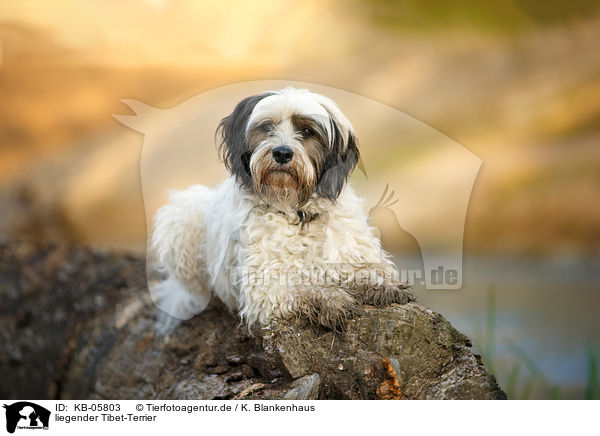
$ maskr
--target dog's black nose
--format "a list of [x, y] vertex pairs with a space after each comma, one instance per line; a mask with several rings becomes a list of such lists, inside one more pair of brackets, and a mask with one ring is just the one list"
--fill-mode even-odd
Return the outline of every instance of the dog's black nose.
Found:
[[279, 146], [275, 148], [274, 148], [272, 152], [274, 160], [278, 163], [283, 164], [287, 163], [288, 162], [292, 159], [293, 155], [293, 153], [292, 149], [286, 146]]

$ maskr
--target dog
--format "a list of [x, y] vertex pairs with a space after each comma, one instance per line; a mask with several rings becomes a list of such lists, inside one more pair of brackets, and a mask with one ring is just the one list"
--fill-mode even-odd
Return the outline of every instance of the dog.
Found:
[[379, 306], [413, 301], [415, 297], [409, 288], [400, 282], [398, 271], [389, 254], [383, 250], [368, 221], [363, 200], [357, 196], [347, 180], [359, 161], [358, 141], [352, 124], [331, 99], [308, 90], [289, 87], [278, 91], [270, 91], [244, 98], [219, 124], [215, 136], [223, 163], [232, 176], [213, 189], [198, 185], [171, 193], [168, 203], [156, 212], [151, 245], [161, 270], [167, 277], [155, 286], [152, 293], [159, 308], [175, 318], [186, 319], [202, 311], [213, 293], [248, 326], [266, 326], [275, 318], [307, 318], [311, 323], [331, 329], [342, 329], [348, 319], [358, 314], [364, 304]]

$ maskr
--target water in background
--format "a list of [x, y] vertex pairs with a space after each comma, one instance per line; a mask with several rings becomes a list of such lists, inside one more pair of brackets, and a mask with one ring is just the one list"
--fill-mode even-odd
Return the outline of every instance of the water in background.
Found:
[[[584, 398], [589, 376], [589, 354], [600, 350], [600, 328], [598, 313], [600, 305], [600, 259], [575, 260], [563, 259], [550, 260], [468, 257], [464, 261], [463, 290], [436, 291], [415, 287], [419, 302], [441, 313], [459, 330], [468, 335], [473, 341], [475, 351], [484, 355], [484, 360], [494, 373], [505, 390], [509, 387], [520, 397], [547, 398], [552, 395], [561, 398]], [[529, 395], [525, 391], [534, 377], [538, 379]], [[398, 258], [397, 264], [409, 263], [414, 265], [414, 260]], [[518, 377], [514, 379], [516, 366], [520, 367]]]

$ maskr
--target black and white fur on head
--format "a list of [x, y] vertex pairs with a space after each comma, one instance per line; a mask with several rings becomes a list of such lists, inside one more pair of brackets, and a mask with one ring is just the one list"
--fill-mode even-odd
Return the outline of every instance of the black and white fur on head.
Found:
[[221, 121], [217, 132], [220, 136], [220, 151], [226, 167], [236, 178], [241, 185], [257, 195], [266, 203], [276, 202], [284, 206], [300, 209], [315, 195], [335, 201], [359, 159], [358, 143], [352, 125], [331, 99], [318, 94], [294, 88], [286, 88], [280, 91], [271, 91], [249, 97], [238, 103], [233, 112]]
[[[304, 90], [286, 88], [251, 96], [239, 102], [231, 114], [221, 121], [217, 130], [222, 158], [232, 175], [215, 188], [197, 185], [172, 193], [167, 204], [158, 211], [155, 218], [152, 248], [157, 257], [159, 269], [167, 274], [165, 280], [150, 288], [153, 299], [163, 311], [177, 318], [186, 319], [202, 311], [213, 294], [250, 326], [256, 323], [266, 325], [276, 318], [305, 317], [313, 323], [337, 329], [350, 317], [360, 312], [361, 304], [384, 305], [392, 302], [405, 303], [414, 299], [398, 280], [398, 271], [369, 224], [363, 200], [355, 194], [347, 179], [359, 160], [357, 140], [352, 125], [331, 100], [321, 95]], [[358, 277], [368, 277], [373, 283], [366, 284]], [[165, 330], [169, 323], [165, 321], [159, 329]]]

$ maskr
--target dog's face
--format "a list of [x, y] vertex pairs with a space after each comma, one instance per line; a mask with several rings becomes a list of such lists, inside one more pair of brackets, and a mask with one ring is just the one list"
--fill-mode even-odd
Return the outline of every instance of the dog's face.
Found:
[[275, 202], [299, 208], [307, 202], [314, 193], [334, 201], [339, 195], [350, 173], [357, 164], [359, 156], [357, 141], [351, 124], [331, 100], [321, 95], [292, 88], [286, 88], [280, 91], [268, 92], [244, 99], [237, 105], [232, 114], [222, 120], [217, 131], [221, 136], [220, 148], [224, 163], [240, 183], [269, 203]]

